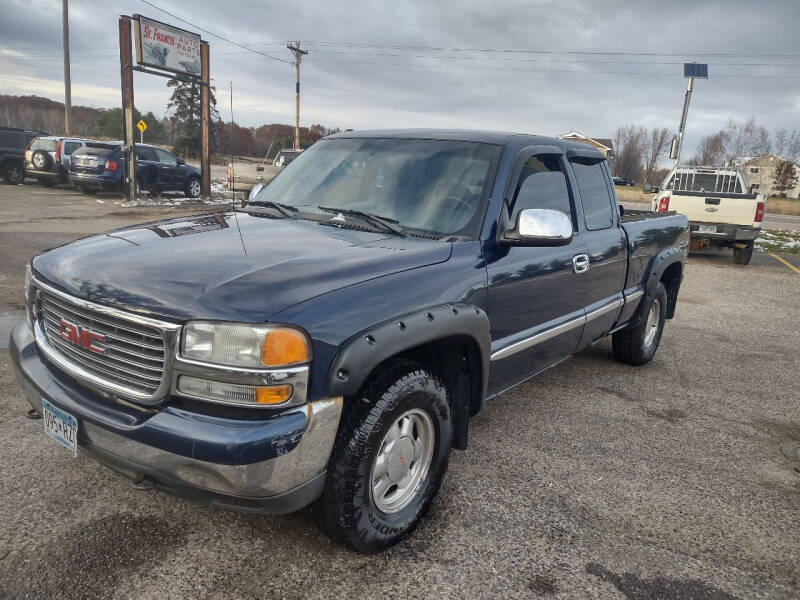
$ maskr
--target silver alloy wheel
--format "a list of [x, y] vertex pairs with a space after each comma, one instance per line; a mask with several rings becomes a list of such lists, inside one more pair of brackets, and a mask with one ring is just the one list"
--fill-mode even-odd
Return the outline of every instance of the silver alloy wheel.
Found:
[[428, 473], [432, 459], [435, 442], [435, 432], [432, 420], [426, 412], [420, 409], [412, 409], [400, 416], [390, 427], [382, 441], [372, 466], [370, 477], [370, 484], [372, 499], [378, 511], [389, 514], [398, 512], [407, 506], [415, 497]]
[[44, 161], [44, 156], [40, 153], [35, 153], [33, 157], [33, 161], [34, 165], [37, 169], [41, 169], [44, 167], [45, 159]]
[[190, 197], [196, 198], [200, 196], [201, 192], [201, 186], [200, 181], [196, 179], [192, 179], [189, 184], [189, 193]]
[[659, 298], [655, 298], [651, 306], [647, 320], [645, 334], [644, 343], [646, 348], [650, 348], [656, 337], [660, 321], [661, 307]]

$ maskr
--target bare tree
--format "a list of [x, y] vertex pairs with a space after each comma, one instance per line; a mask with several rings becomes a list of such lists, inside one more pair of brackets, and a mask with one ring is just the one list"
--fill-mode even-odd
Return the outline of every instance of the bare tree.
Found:
[[617, 129], [614, 138], [613, 143], [615, 151], [614, 168], [614, 172], [616, 176], [625, 177], [635, 181], [640, 179], [642, 159], [643, 140], [645, 133], [643, 128], [630, 124]]
[[726, 154], [726, 136], [725, 131], [721, 131], [708, 135], [701, 139], [697, 153], [694, 158], [689, 161], [690, 164], [710, 166], [715, 165], [721, 165], [725, 162]]
[[654, 128], [648, 133], [645, 132], [642, 136], [641, 152], [644, 163], [644, 182], [649, 181], [660, 159], [666, 154], [670, 139], [670, 131], [666, 128]]
[[800, 152], [800, 132], [796, 129], [790, 132], [783, 127], [775, 132], [775, 144], [774, 149], [775, 153], [784, 158], [797, 162]]

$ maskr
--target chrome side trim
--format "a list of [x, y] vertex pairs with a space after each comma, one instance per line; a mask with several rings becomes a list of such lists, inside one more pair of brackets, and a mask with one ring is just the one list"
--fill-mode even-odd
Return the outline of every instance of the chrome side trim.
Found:
[[586, 314], [586, 322], [590, 321], [608, 313], [621, 307], [624, 301], [620, 298], [615, 300], [608, 304], [594, 310]]
[[644, 293], [644, 289], [640, 289], [638, 290], [633, 292], [629, 294], [625, 295], [625, 304], [629, 303], [640, 298]]
[[584, 325], [586, 321], [586, 316], [582, 316], [533, 335], [525, 339], [518, 341], [498, 350], [491, 354], [490, 360], [493, 361], [502, 359], [529, 348], [573, 329]]
[[588, 322], [601, 316], [618, 309], [622, 306], [624, 302], [622, 298], [618, 298], [608, 304], [594, 310], [584, 315], [538, 333], [519, 341], [515, 342], [496, 351], [491, 354], [490, 360], [494, 361], [502, 359], [527, 349], [537, 344], [544, 342], [573, 329], [584, 325]]

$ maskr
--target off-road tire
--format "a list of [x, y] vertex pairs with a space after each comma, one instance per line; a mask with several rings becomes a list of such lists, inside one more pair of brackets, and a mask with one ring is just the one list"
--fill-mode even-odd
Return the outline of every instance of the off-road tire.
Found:
[[749, 264], [754, 250], [754, 245], [752, 244], [744, 248], [740, 248], [736, 247], [733, 248], [733, 260], [734, 264], [745, 265]]
[[[640, 366], [649, 362], [654, 356], [663, 333], [667, 307], [667, 296], [666, 289], [663, 283], [659, 283], [654, 295], [644, 295], [639, 312], [638, 324], [626, 328], [612, 335], [612, 349], [615, 360], [635, 366]], [[648, 317], [651, 313], [652, 307], [655, 302], [659, 302], [659, 311], [656, 330], [649, 339], [647, 333], [650, 328]]]
[[12, 185], [17, 185], [23, 183], [25, 178], [24, 169], [21, 161], [12, 160], [5, 163], [0, 170], [2, 177], [7, 184]]
[[[357, 395], [346, 399], [328, 471], [324, 492], [313, 508], [321, 529], [336, 540], [362, 553], [374, 553], [394, 545], [409, 535], [428, 510], [439, 489], [447, 468], [452, 440], [452, 422], [446, 389], [441, 382], [421, 365], [412, 361], [395, 359], [381, 365]], [[415, 494], [408, 504], [397, 512], [388, 514], [380, 511], [373, 500], [371, 481], [373, 461], [389, 428], [409, 409], [421, 409], [431, 418], [435, 432], [433, 451], [427, 475], [420, 481]]]

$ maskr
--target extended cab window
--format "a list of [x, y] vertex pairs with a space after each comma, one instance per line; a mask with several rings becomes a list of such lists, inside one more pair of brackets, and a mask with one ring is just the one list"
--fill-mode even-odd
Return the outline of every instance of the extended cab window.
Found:
[[613, 225], [613, 205], [602, 164], [600, 160], [575, 157], [571, 161], [579, 189], [582, 202], [585, 222], [587, 229], [592, 230], [606, 229]]
[[157, 156], [153, 148], [142, 146], [136, 146], [136, 156], [137, 160], [143, 161], [158, 162]]
[[515, 191], [511, 207], [511, 222], [516, 222], [517, 216], [521, 210], [534, 208], [555, 210], [560, 211], [571, 217], [571, 208], [566, 178], [559, 155], [553, 154], [542, 154], [529, 157], [523, 167]]

